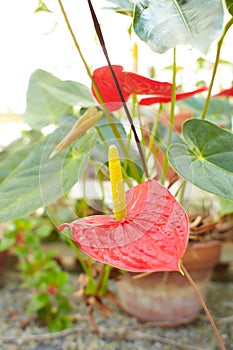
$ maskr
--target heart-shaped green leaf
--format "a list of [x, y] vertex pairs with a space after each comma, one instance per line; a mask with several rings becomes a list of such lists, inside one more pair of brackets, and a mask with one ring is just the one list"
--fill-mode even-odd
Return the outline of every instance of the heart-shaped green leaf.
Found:
[[136, 0], [134, 20], [134, 29], [138, 36], [150, 46], [152, 50], [159, 53], [163, 53], [179, 44], [190, 45], [205, 53], [207, 52], [211, 44], [221, 32], [223, 20], [223, 11], [222, 0]]
[[183, 128], [183, 134], [186, 144], [181, 144], [177, 143], [170, 146], [168, 153], [170, 164], [179, 175], [196, 186], [206, 191], [233, 201], [233, 133], [219, 127], [211, 122], [198, 119], [193, 119], [185, 122]]
[[29, 83], [27, 94], [27, 105], [24, 117], [25, 122], [35, 129], [39, 129], [52, 123], [57, 123], [57, 121], [62, 115], [72, 113], [74, 106], [89, 107], [95, 105], [95, 102], [89, 89], [85, 85], [72, 81], [63, 81], [43, 70], [36, 70], [31, 76]]
[[31, 152], [24, 160], [0, 185], [0, 222], [4, 222], [18, 218], [28, 214], [43, 206], [45, 206], [59, 198], [73, 186], [86, 167], [87, 163], [97, 139], [97, 132], [93, 128], [80, 138], [75, 145], [75, 150], [67, 152], [67, 150], [61, 151], [55, 157], [50, 158], [52, 152], [55, 147], [67, 133], [73, 125], [69, 120], [64, 123], [52, 134], [48, 136], [39, 144]]

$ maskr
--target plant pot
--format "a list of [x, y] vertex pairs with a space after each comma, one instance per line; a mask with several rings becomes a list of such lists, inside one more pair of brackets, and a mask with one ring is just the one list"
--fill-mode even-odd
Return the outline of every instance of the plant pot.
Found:
[[4, 282], [4, 278], [6, 266], [7, 261], [8, 253], [7, 251], [2, 251], [4, 252], [0, 252], [0, 287], [2, 287]]
[[[127, 273], [121, 276], [117, 284], [119, 299], [120, 304], [124, 311], [142, 321], [150, 321], [157, 322], [159, 326], [168, 326], [172, 327], [190, 323], [198, 318], [201, 307], [200, 303], [193, 288], [185, 277], [178, 272], [157, 272], [138, 279], [131, 278], [137, 274], [133, 273]], [[221, 243], [216, 241], [201, 243], [196, 243], [189, 246], [182, 260], [184, 265], [191, 275], [204, 299], [205, 299], [208, 290], [208, 286], [214, 266], [218, 263], [221, 250]]]

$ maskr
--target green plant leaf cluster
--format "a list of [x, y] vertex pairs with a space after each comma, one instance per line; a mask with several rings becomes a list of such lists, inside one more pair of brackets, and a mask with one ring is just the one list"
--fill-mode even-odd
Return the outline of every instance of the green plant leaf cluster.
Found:
[[[51, 331], [58, 331], [68, 327], [70, 323], [69, 318], [70, 304], [67, 295], [73, 290], [69, 281], [69, 276], [67, 272], [63, 271], [55, 259], [58, 253], [56, 249], [51, 249], [45, 252], [42, 245], [42, 240], [48, 237], [54, 229], [49, 220], [45, 217], [40, 217], [33, 216], [28, 218], [18, 219], [11, 223], [4, 234], [4, 239], [0, 241], [0, 250], [4, 248], [8, 248], [13, 245], [17, 256], [19, 260], [18, 266], [20, 270], [23, 282], [22, 287], [28, 288], [32, 291], [33, 295], [27, 306], [27, 310], [29, 314], [37, 314], [40, 320], [44, 322]], [[4, 242], [8, 241], [8, 247]]]

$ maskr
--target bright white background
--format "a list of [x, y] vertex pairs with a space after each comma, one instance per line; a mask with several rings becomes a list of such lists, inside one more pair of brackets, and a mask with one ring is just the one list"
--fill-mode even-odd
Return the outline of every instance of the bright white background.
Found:
[[[38, 0], [0, 0], [0, 69], [0, 113], [6, 112], [8, 108], [21, 114], [25, 107], [25, 95], [29, 77], [35, 69], [42, 68], [64, 79], [71, 79], [89, 84], [85, 71], [77, 52], [73, 47], [73, 43], [68, 32], [59, 8], [57, 0], [45, 0], [46, 4], [53, 13], [39, 12], [34, 12], [38, 4]], [[106, 64], [96, 38], [86, 0], [64, 0], [64, 5], [78, 40], [88, 64], [95, 67]], [[98, 10], [107, 5], [112, 5], [102, 0], [94, 0], [93, 4], [96, 9], [104, 34], [107, 46], [114, 63], [128, 63], [131, 59], [130, 55], [131, 43], [126, 31], [130, 23], [130, 18], [119, 15], [112, 16], [112, 11], [106, 10]]]

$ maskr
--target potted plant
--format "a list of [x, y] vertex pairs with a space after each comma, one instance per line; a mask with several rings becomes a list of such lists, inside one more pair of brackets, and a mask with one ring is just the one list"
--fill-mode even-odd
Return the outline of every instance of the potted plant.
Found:
[[[190, 44], [202, 51], [207, 51], [214, 38], [219, 35], [222, 28], [223, 10], [222, 1], [212, 1], [212, 6], [207, 6], [201, 1], [190, 4], [183, 2], [169, 2], [169, 6], [164, 7], [158, 1], [135, 1], [133, 27], [140, 38], [160, 53], [172, 48], [173, 52], [172, 75], [171, 82], [163, 82], [141, 76], [135, 72], [126, 72], [121, 65], [112, 65], [92, 3], [88, 1], [95, 28], [108, 64], [91, 72], [75, 36], [61, 1], [59, 0], [59, 4], [65, 20], [92, 84], [91, 90], [84, 85], [76, 82], [63, 81], [44, 71], [38, 70], [32, 74], [28, 89], [25, 120], [32, 128], [40, 129], [52, 123], [57, 126], [54, 132], [42, 138], [21, 163], [16, 166], [5, 178], [0, 186], [0, 194], [9, 193], [0, 204], [0, 221], [8, 221], [28, 214], [42, 206], [46, 207], [68, 192], [79, 179], [83, 178], [88, 162], [95, 166], [98, 177], [110, 179], [112, 186], [113, 208], [114, 217], [110, 215], [88, 216], [70, 223], [61, 224], [60, 229], [71, 243], [81, 257], [78, 247], [92, 257], [111, 266], [137, 273], [162, 273], [159, 284], [171, 275], [170, 270], [186, 276], [197, 294], [213, 326], [222, 349], [226, 349], [205, 304], [189, 272], [189, 258], [185, 258], [189, 239], [189, 222], [187, 212], [179, 202], [184, 204], [184, 181], [233, 203], [232, 188], [233, 183], [231, 156], [233, 140], [232, 132], [211, 121], [206, 121], [206, 117], [211, 98], [213, 85], [223, 40], [233, 21], [231, 17], [220, 38], [212, 77], [209, 87], [203, 86], [188, 92], [177, 91], [176, 80], [177, 67], [176, 62], [176, 44]], [[184, 123], [181, 135], [174, 134], [174, 122], [176, 102], [208, 90], [204, 103], [202, 116], [196, 116]], [[170, 102], [169, 127], [164, 126], [159, 119], [161, 110], [152, 111], [155, 117], [149, 135], [148, 153], [143, 127], [145, 105]], [[177, 191], [180, 196], [178, 201], [167, 187], [168, 180], [167, 175], [169, 165], [182, 180]], [[161, 177], [157, 180], [156, 163], [156, 156], [153, 152], [154, 141], [165, 154], [162, 166]], [[178, 17], [178, 31], [182, 36], [171, 35], [176, 24], [172, 23], [172, 30], [168, 25], [175, 12]], [[133, 104], [131, 112], [126, 104], [132, 95], [132, 101], [136, 101], [135, 95], [150, 95]], [[118, 110], [124, 111], [124, 117], [128, 119], [129, 132], [119, 115]], [[163, 28], [167, 26], [166, 31], [160, 31], [157, 26], [156, 19], [164, 19]], [[215, 265], [219, 252], [219, 243], [210, 242], [208, 249], [213, 245], [218, 254], [213, 260]], [[102, 280], [105, 284], [109, 274], [109, 269], [105, 269]], [[141, 127], [140, 135], [135, 125], [136, 113]], [[202, 254], [202, 249], [194, 249], [193, 258]], [[199, 22], [192, 23], [193, 15], [198, 13]], [[196, 315], [185, 314], [186, 321], [193, 319]], [[226, 1], [229, 11], [232, 16], [231, 1]], [[46, 92], [41, 89], [40, 80], [46, 88]], [[125, 195], [124, 182], [129, 188]], [[158, 11], [163, 11], [161, 16], [155, 15]], [[145, 283], [148, 276], [140, 279]], [[205, 294], [205, 287], [200, 291]], [[71, 232], [65, 229], [70, 226]], [[117, 150], [119, 149], [121, 164]], [[127, 10], [122, 12], [133, 13]], [[163, 37], [157, 36], [160, 32]]]

